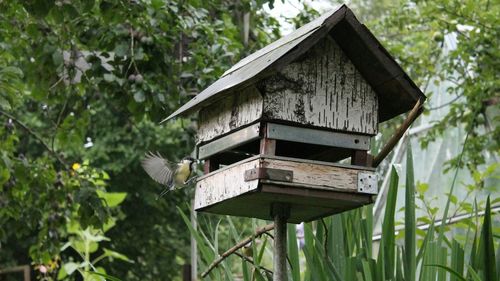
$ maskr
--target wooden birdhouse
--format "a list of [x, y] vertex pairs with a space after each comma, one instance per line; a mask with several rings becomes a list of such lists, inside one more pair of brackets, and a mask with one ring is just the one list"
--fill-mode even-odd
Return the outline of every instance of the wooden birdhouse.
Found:
[[205, 161], [205, 175], [199, 178], [196, 185], [195, 210], [220, 214], [271, 219], [271, 205], [278, 203], [289, 207], [288, 222], [296, 223], [316, 219], [371, 203], [373, 195], [377, 194], [377, 177], [369, 155], [371, 138], [378, 133], [378, 124], [408, 111], [425, 98], [423, 94], [365, 26], [360, 23], [347, 6], [343, 5], [336, 10], [326, 14], [245, 58], [224, 73], [222, 77], [167, 118], [198, 112], [197, 157]]

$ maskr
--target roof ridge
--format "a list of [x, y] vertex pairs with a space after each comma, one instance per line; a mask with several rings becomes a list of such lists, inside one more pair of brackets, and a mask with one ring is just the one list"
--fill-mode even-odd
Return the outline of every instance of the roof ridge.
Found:
[[[250, 62], [265, 55], [270, 52], [284, 45], [299, 39], [307, 35], [321, 27], [325, 21], [327, 19], [335, 13], [339, 11], [346, 4], [342, 4], [323, 14], [318, 17], [310, 22], [300, 27], [289, 34], [279, 38], [271, 43], [245, 57], [238, 62], [229, 69], [225, 71], [221, 77], [228, 75], [246, 65]], [[312, 28], [309, 27], [316, 25], [316, 27]], [[320, 25], [317, 21], [321, 21]]]

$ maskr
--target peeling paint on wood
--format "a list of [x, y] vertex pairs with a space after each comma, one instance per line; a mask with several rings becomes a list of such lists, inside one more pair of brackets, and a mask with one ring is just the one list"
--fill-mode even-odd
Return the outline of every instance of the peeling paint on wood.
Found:
[[378, 102], [377, 95], [333, 39], [326, 37], [319, 42], [299, 59], [288, 65], [280, 72], [258, 83], [258, 87], [264, 97], [264, 117], [273, 120], [282, 120], [296, 122], [302, 124], [345, 131], [376, 135], [378, 128]]
[[327, 166], [318, 164], [295, 162], [271, 159], [265, 159], [262, 166], [265, 168], [288, 170], [293, 172], [293, 176], [292, 183], [297, 184], [314, 185], [333, 188], [340, 190], [351, 191], [357, 191], [357, 175], [359, 171], [337, 167]]
[[200, 179], [196, 185], [195, 200], [194, 205], [195, 209], [201, 208], [235, 197], [253, 190], [256, 190], [258, 186], [258, 180], [249, 181], [245, 181], [245, 171], [257, 168], [259, 164], [260, 159], [254, 159], [253, 161], [245, 162], [214, 173]]
[[263, 102], [262, 96], [254, 86], [248, 87], [240, 93], [229, 96], [215, 103], [200, 110], [199, 117], [197, 140], [197, 143], [205, 142], [243, 126], [250, 124], [258, 119], [262, 116]]
[[[245, 195], [262, 193], [258, 186], [264, 184], [288, 188], [291, 197], [297, 192], [305, 194], [294, 198], [293, 202], [281, 201], [280, 202], [297, 204], [304, 209], [317, 207], [317, 203], [303, 190], [333, 193], [325, 197], [339, 212], [343, 207], [352, 209], [352, 205], [362, 204], [355, 195], [361, 195], [366, 193], [358, 190], [358, 173], [375, 174], [373, 170], [347, 165], [341, 166], [315, 161], [303, 161], [299, 159], [287, 160], [282, 157], [270, 156], [251, 158], [201, 177], [196, 186], [195, 209], [212, 208], [216, 203], [218, 212], [224, 214], [232, 214], [224, 211], [226, 205], [234, 209], [234, 201], [238, 201], [241, 196]], [[289, 173], [291, 180], [245, 179], [245, 172], [261, 168], [280, 170], [285, 170]], [[247, 205], [240, 203], [241, 213], [251, 217], [263, 210], [253, 210]], [[349, 202], [347, 194], [353, 194], [353, 202]], [[272, 195], [268, 195], [268, 204], [272, 204]], [[321, 214], [311, 214], [316, 217]], [[362, 202], [367, 202], [365, 197]]]

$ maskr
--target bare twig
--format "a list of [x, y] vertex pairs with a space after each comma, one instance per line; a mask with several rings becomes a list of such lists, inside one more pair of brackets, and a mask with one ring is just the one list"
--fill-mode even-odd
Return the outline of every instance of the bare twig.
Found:
[[68, 103], [68, 99], [66, 99], [62, 108], [58, 115], [55, 125], [54, 130], [54, 132], [51, 141], [51, 146], [53, 151], [54, 149], [54, 144], [57, 133], [57, 131], [59, 127], [62, 120], [62, 116], [64, 112], [66, 109]]
[[255, 262], [250, 258], [236, 251], [236, 252], [233, 253], [238, 256], [244, 260], [250, 263], [256, 268], [260, 269], [267, 272], [271, 274], [274, 272], [262, 266], [255, 264]]
[[328, 229], [326, 224], [324, 220], [324, 218], [320, 218], [322, 219], [320, 220], [324, 228], [325, 234], [325, 239], [323, 247], [324, 246], [325, 255], [328, 255], [328, 245], [327, 247], [328, 241]]
[[449, 105], [453, 103], [463, 96], [463, 94], [461, 94], [457, 96], [451, 100], [445, 103], [438, 106], [429, 108], [428, 110], [431, 111], [435, 110], [440, 109]]
[[64, 167], [68, 167], [68, 166], [64, 160], [53, 150], [45, 143], [43, 139], [26, 125], [12, 115], [8, 113], [1, 110], [0, 109], [0, 113], [15, 122], [20, 126], [29, 134], [34, 137], [37, 141], [41, 143], [43, 147], [59, 161]]
[[267, 232], [262, 233], [268, 236], [272, 239], [274, 240], [274, 237], [271, 233]]
[[209, 265], [208, 269], [201, 274], [202, 278], [206, 277], [210, 272], [229, 256], [252, 241], [252, 240], [273, 229], [274, 229], [274, 224], [269, 224], [265, 226], [256, 230], [255, 233], [248, 237], [242, 240], [222, 254], [213, 262]]
[[49, 87], [49, 91], [56, 87], [56, 86], [64, 80], [64, 75], [61, 75], [60, 79], [54, 83], [54, 84]]
[[373, 167], [377, 167], [382, 161], [389, 153], [399, 141], [403, 135], [416, 118], [422, 113], [423, 109], [422, 104], [423, 106], [423, 99], [419, 99], [415, 104], [413, 108], [410, 112], [407, 117], [403, 122], [398, 128], [394, 134], [387, 142], [381, 150], [378, 155], [375, 156], [373, 162]]

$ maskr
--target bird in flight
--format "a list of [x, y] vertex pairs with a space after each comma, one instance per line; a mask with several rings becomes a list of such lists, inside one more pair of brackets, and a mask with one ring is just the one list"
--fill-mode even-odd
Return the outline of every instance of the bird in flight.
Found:
[[195, 168], [196, 160], [189, 156], [185, 157], [178, 163], [174, 163], [161, 156], [158, 152], [155, 154], [151, 152], [147, 152], [142, 162], [142, 166], [146, 172], [151, 178], [165, 187], [165, 188], [160, 194], [157, 199], [163, 196], [167, 193], [177, 188], [180, 188], [190, 183], [196, 177], [189, 178]]

